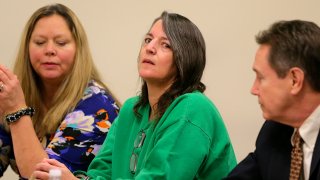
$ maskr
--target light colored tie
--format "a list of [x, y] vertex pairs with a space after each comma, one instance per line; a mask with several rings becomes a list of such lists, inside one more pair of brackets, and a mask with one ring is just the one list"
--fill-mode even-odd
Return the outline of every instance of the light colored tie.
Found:
[[303, 159], [303, 151], [302, 146], [303, 142], [302, 138], [301, 138], [298, 130], [297, 130], [294, 135], [293, 140], [293, 147], [291, 153], [291, 157], [290, 174], [290, 180], [299, 180], [300, 177], [302, 173], [301, 172], [303, 168], [302, 169]]

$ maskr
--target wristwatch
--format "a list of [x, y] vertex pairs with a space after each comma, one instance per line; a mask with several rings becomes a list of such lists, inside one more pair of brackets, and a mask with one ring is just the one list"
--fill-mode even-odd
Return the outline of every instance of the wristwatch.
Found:
[[13, 113], [11, 113], [5, 116], [5, 120], [6, 120], [8, 124], [18, 121], [22, 116], [29, 115], [31, 118], [34, 115], [35, 111], [35, 109], [31, 107], [25, 107], [27, 108], [23, 108]]

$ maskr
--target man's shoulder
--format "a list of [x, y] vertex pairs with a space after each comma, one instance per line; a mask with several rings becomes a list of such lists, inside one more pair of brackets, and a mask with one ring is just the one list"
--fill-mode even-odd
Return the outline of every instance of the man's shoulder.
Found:
[[266, 120], [261, 129], [257, 138], [256, 145], [257, 149], [260, 147], [264, 148], [263, 149], [267, 148], [284, 147], [291, 147], [290, 141], [294, 128], [274, 121], [272, 120]]

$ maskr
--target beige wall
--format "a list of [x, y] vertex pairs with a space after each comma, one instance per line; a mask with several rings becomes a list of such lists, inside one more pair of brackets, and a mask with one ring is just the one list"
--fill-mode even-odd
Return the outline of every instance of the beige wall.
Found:
[[[35, 0], [31, 1], [9, 0], [0, 0], [0, 63], [12, 68], [14, 58], [16, 53], [21, 32], [29, 16], [38, 8], [51, 2], [61, 2], [73, 9], [82, 22], [87, 32], [95, 61], [106, 82], [123, 103], [127, 98], [135, 95], [138, 87], [138, 78], [136, 70], [136, 61], [139, 48], [142, 39], [154, 18], [160, 15], [163, 10], [179, 13], [188, 17], [199, 27], [203, 34], [207, 45], [207, 64], [203, 80], [207, 86], [206, 93], [218, 107], [223, 117], [233, 143], [238, 160], [243, 159], [249, 151], [253, 150], [256, 137], [263, 121], [256, 97], [249, 94], [254, 75], [251, 66], [257, 46], [253, 38], [257, 32], [268, 27], [273, 22], [277, 20], [301, 19], [313, 21], [320, 25], [320, 15], [319, 11], [320, 1], [316, 0], [303, 1], [299, 0], [271, 0], [267, 1], [255, 0], [202, 0], [198, 1], [184, 0], [170, 0], [154, 1], [148, 0], [130, 1], [99, 0], [83, 1], [63, 1]], [[13, 179], [14, 175], [8, 170], [4, 179]]]

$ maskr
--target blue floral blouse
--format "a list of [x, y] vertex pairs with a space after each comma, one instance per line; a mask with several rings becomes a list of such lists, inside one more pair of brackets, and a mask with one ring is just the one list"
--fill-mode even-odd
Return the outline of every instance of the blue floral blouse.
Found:
[[[119, 108], [112, 97], [100, 86], [94, 81], [90, 81], [86, 89], [83, 97], [72, 112], [68, 113], [62, 121], [55, 134], [49, 135], [41, 141], [50, 159], [55, 159], [66, 165], [72, 172], [78, 170], [86, 171], [91, 161], [96, 155], [104, 141], [111, 125], [111, 124], [117, 116], [119, 111]], [[17, 167], [14, 158], [12, 141], [10, 133], [4, 130], [3, 126], [0, 125], [0, 178], [10, 164], [13, 170], [18, 173]]]

